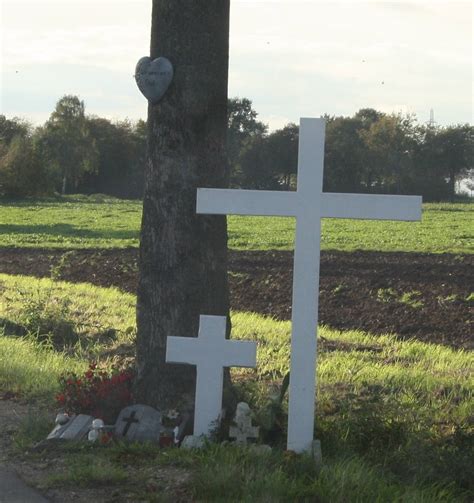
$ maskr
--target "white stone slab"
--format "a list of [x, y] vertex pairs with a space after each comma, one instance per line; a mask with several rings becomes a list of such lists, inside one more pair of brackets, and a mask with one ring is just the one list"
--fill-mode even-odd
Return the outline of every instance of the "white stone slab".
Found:
[[421, 197], [324, 193], [322, 192], [325, 124], [323, 119], [301, 118], [300, 123], [298, 165], [298, 186], [296, 192], [255, 191], [199, 188], [197, 192], [197, 214], [224, 214], [290, 216], [297, 219], [294, 257], [290, 389], [289, 396], [288, 449], [299, 452], [311, 450], [313, 441], [317, 326], [321, 221], [323, 217], [336, 218], [382, 219], [415, 221], [421, 219]]
[[93, 417], [85, 414], [80, 414], [71, 417], [68, 421], [62, 424], [58, 423], [48, 436], [46, 440], [80, 440], [86, 437], [92, 425]]
[[167, 337], [166, 361], [170, 363], [183, 363], [197, 366], [194, 429], [194, 436], [208, 435], [218, 420], [222, 409], [223, 367], [256, 367], [256, 343], [251, 341], [238, 341], [226, 339], [226, 317], [218, 316], [201, 316], [198, 337]]

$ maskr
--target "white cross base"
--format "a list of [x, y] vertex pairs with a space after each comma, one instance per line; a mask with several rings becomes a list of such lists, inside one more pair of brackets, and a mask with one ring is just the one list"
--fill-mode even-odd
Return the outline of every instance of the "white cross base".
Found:
[[167, 337], [166, 359], [167, 363], [183, 363], [197, 366], [194, 424], [194, 436], [209, 435], [220, 415], [222, 407], [223, 379], [223, 367], [256, 367], [256, 343], [252, 341], [238, 341], [226, 339], [226, 317], [220, 316], [205, 316], [201, 314], [198, 337]]
[[300, 122], [297, 188], [297, 192], [217, 189], [197, 189], [197, 214], [229, 214], [297, 217], [294, 259], [292, 312], [291, 367], [289, 397], [288, 432], [287, 449], [298, 452], [310, 450], [313, 442], [317, 327], [318, 310], [321, 218], [340, 218], [406, 220], [421, 220], [421, 196], [398, 196], [322, 193], [324, 150], [325, 123], [323, 119], [302, 118]]

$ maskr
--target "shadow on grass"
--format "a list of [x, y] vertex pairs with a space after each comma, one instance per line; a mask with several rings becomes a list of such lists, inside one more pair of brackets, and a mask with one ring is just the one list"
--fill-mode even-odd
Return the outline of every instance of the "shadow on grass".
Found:
[[69, 224], [59, 223], [61, 224], [43, 225], [29, 225], [7, 224], [0, 225], [0, 234], [38, 234], [56, 236], [60, 235], [69, 237], [84, 238], [109, 239], [139, 239], [139, 231], [115, 230], [95, 230], [78, 228]]

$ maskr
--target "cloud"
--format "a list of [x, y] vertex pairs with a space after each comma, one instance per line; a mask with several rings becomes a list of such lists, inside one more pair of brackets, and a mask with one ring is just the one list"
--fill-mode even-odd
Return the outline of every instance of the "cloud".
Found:
[[[279, 127], [304, 115], [349, 114], [364, 106], [404, 107], [426, 115], [433, 107], [441, 120], [448, 122], [471, 120], [472, 50], [472, 9], [469, 2], [304, 1], [286, 0], [277, 1], [233, 0], [231, 4], [230, 63], [229, 85], [230, 95], [249, 96], [260, 115]], [[2, 40], [2, 113], [19, 111], [30, 116], [48, 115], [57, 99], [66, 92], [80, 92], [91, 112], [136, 117], [144, 116], [146, 104], [137, 91], [132, 78], [136, 61], [148, 53], [152, 3], [148, 0], [79, 0], [43, 1], [3, 0]]]

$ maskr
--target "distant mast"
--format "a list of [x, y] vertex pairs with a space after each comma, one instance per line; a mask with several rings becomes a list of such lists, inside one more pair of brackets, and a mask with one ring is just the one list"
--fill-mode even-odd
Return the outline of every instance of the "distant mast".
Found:
[[432, 107], [430, 110], [430, 116], [429, 123], [428, 123], [430, 127], [434, 127], [435, 123], [436, 123], [434, 117], [434, 110]]

